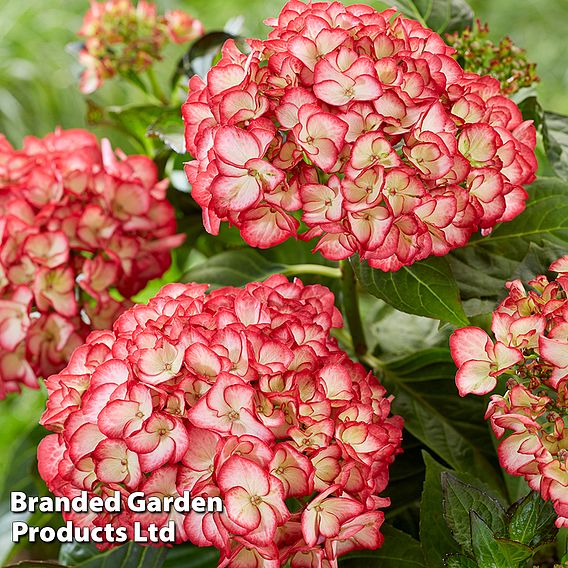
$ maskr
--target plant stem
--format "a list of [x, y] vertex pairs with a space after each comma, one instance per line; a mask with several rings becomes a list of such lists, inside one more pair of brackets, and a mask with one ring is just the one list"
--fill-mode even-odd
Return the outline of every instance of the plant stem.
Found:
[[361, 319], [357, 290], [357, 283], [353, 269], [348, 259], [340, 261], [340, 268], [342, 276], [343, 306], [349, 329], [352, 338], [354, 351], [358, 358], [362, 359], [367, 353], [367, 345]]
[[155, 97], [159, 100], [165, 105], [169, 105], [169, 101], [161, 88], [157, 79], [154, 71], [152, 67], [149, 67], [146, 72], [151, 85], [152, 91]]
[[380, 360], [372, 354], [368, 353], [361, 357], [361, 362], [365, 363], [366, 365], [376, 372], [381, 366], [382, 364]]
[[304, 274], [311, 274], [338, 279], [341, 278], [342, 274], [340, 269], [323, 265], [311, 264], [298, 264], [294, 265], [289, 265], [284, 269], [282, 273], [287, 276], [292, 276]]

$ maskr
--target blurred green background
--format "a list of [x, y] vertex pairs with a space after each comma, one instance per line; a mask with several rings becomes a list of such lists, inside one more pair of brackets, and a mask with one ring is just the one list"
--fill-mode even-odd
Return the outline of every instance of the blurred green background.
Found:
[[[80, 69], [66, 46], [76, 40], [75, 33], [88, 6], [88, 0], [0, 0], [0, 129], [12, 142], [17, 143], [28, 133], [42, 135], [59, 125], [66, 127], [84, 126], [85, 101], [76, 88]], [[538, 90], [546, 109], [568, 114], [568, 65], [566, 61], [566, 23], [568, 19], [568, 0], [471, 0], [471, 4], [482, 22], [489, 21], [492, 38], [497, 40], [508, 34], [520, 46], [528, 50], [530, 60], [538, 64], [537, 70], [542, 80]], [[209, 30], [221, 28], [229, 18], [241, 15], [245, 17], [244, 31], [247, 35], [264, 36], [267, 28], [261, 23], [265, 17], [276, 15], [285, 0], [157, 0], [160, 9], [183, 8], [199, 17]], [[125, 91], [111, 81], [96, 94], [95, 100], [122, 104], [136, 100], [135, 91]]]

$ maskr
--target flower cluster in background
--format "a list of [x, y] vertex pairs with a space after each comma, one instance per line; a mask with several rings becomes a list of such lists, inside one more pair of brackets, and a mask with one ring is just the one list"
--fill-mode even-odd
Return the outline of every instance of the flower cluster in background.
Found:
[[21, 150], [14, 150], [5, 139], [0, 138], [0, 397], [19, 388], [21, 384], [37, 388], [37, 377], [46, 377], [64, 367], [72, 350], [86, 337], [90, 330], [109, 326], [117, 314], [131, 304], [125, 300], [141, 290], [149, 280], [161, 276], [170, 265], [170, 250], [181, 243], [183, 235], [176, 235], [174, 211], [165, 198], [168, 181], [159, 182], [155, 163], [143, 156], [128, 156], [114, 152], [106, 139], [101, 146], [93, 135], [83, 130], [57, 131], [41, 139], [28, 137]]
[[133, 522], [162, 524], [174, 520], [178, 542], [190, 541], [199, 546], [214, 546], [221, 550], [221, 566], [280, 566], [291, 560], [291, 566], [317, 566], [355, 549], [380, 547], [383, 538], [380, 531], [386, 499], [378, 496], [387, 486], [389, 465], [400, 450], [402, 419], [389, 415], [391, 399], [376, 378], [342, 352], [329, 332], [343, 324], [332, 293], [322, 285], [306, 286], [277, 274], [262, 283], [248, 284], [244, 289], [222, 288], [205, 295], [207, 285], [169, 284], [146, 305], [136, 305], [118, 318], [111, 331], [95, 331], [72, 356], [67, 368], [47, 380], [49, 399], [41, 423], [56, 433], [42, 440], [38, 453], [40, 473], [54, 494], [71, 496], [82, 490], [102, 496], [118, 488], [126, 496], [134, 490], [165, 498], [189, 490], [192, 496], [221, 496], [225, 508], [222, 513], [140, 515], [127, 510], [117, 515], [68, 515], [75, 523], [97, 525], [111, 523], [132, 529]]
[[524, 121], [516, 104], [500, 94], [498, 80], [465, 72], [452, 57], [454, 51], [441, 37], [417, 22], [361, 5], [346, 7], [339, 3], [304, 3], [292, 0], [284, 7], [278, 19], [267, 21], [273, 28], [266, 41], [249, 40], [250, 54], [242, 54], [231, 40], [225, 45], [221, 61], [208, 72], [206, 83], [196, 76], [191, 79], [189, 97], [183, 108], [187, 148], [196, 159], [186, 166], [193, 196], [202, 207], [206, 229], [215, 235], [223, 219], [238, 227], [245, 241], [254, 247], [271, 247], [291, 237], [320, 238], [316, 247], [327, 259], [340, 260], [357, 253], [372, 266], [388, 272], [432, 255], [442, 255], [465, 244], [475, 230], [489, 231], [496, 223], [512, 219], [524, 209], [526, 194], [522, 185], [533, 181], [537, 165], [534, 153], [536, 134], [531, 121]]
[[560, 273], [551, 283], [545, 276], [539, 276], [528, 283], [531, 289], [527, 291], [519, 280], [508, 283], [509, 294], [493, 314], [492, 330], [495, 338], [495, 342], [481, 329], [470, 327], [456, 330], [450, 340], [452, 355], [459, 369], [455, 379], [461, 396], [471, 393], [482, 395], [494, 391], [501, 376], [506, 386], [505, 395], [493, 394], [486, 414], [497, 437], [509, 434], [499, 445], [498, 453], [501, 465], [510, 474], [524, 477], [532, 489], [540, 492], [543, 498], [553, 502], [558, 518], [556, 523], [558, 527], [568, 527], [568, 430], [566, 423], [568, 404], [568, 257], [564, 257], [551, 265], [550, 270]]
[[509, 37], [505, 37], [497, 45], [488, 39], [489, 29], [488, 24], [482, 25], [478, 19], [475, 28], [447, 35], [446, 42], [456, 50], [454, 56], [467, 72], [482, 74], [489, 74], [499, 80], [502, 92], [506, 94], [512, 94], [524, 87], [528, 87], [539, 81], [536, 71], [536, 64], [527, 61], [526, 51], [516, 46]]
[[90, 9], [86, 14], [79, 34], [85, 42], [78, 57], [85, 70], [81, 79], [81, 91], [87, 94], [99, 88], [105, 80], [116, 75], [134, 75], [143, 72], [160, 59], [164, 47], [169, 43], [183, 43], [190, 42], [204, 34], [203, 23], [181, 10], [167, 11], [164, 16], [158, 15], [156, 6], [143, 0], [134, 5], [131, 0], [106, 0], [99, 2], [92, 0]]

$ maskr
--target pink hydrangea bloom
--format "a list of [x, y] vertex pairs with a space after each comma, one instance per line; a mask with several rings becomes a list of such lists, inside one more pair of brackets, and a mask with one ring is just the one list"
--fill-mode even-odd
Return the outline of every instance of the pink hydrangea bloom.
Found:
[[242, 54], [231, 40], [225, 44], [221, 61], [210, 70], [205, 82], [196, 76], [191, 79], [188, 99], [183, 108], [187, 148], [196, 159], [185, 166], [195, 200], [202, 206], [205, 229], [216, 235], [222, 220], [237, 226], [247, 244], [267, 248], [291, 238], [320, 238], [315, 249], [334, 261], [358, 254], [372, 266], [389, 272], [432, 255], [443, 255], [464, 244], [479, 228], [486, 234], [496, 223], [512, 219], [524, 209], [526, 194], [522, 186], [534, 180], [536, 132], [530, 121], [524, 121], [517, 106], [501, 94], [498, 80], [465, 72], [452, 57], [454, 51], [438, 35], [415, 21], [396, 16], [394, 8], [380, 13], [367, 6], [290, 0], [277, 18], [266, 21], [273, 28], [266, 41], [248, 40], [250, 53]]
[[205, 33], [201, 22], [182, 10], [169, 11], [162, 16], [157, 13], [156, 5], [142, 0], [135, 4], [130, 0], [104, 0], [100, 2], [91, 0], [91, 6], [85, 15], [79, 36], [85, 41], [78, 57], [85, 69], [81, 79], [81, 90], [88, 95], [100, 87], [105, 80], [117, 74], [141, 73], [162, 57], [162, 52], [167, 43], [184, 43], [192, 41]]
[[451, 353], [459, 369], [455, 379], [461, 396], [471, 393], [484, 394], [493, 392], [502, 376], [502, 387], [506, 386], [505, 395], [492, 394], [486, 415], [497, 437], [508, 435], [500, 442], [498, 452], [501, 465], [510, 474], [524, 477], [531, 488], [553, 503], [558, 515], [557, 527], [568, 527], [568, 430], [566, 424], [568, 393], [568, 255], [551, 264], [550, 270], [558, 273], [556, 280], [549, 282], [545, 276], [538, 276], [528, 283], [532, 289], [526, 290], [519, 280], [507, 283], [509, 294], [493, 314], [492, 329], [495, 341], [481, 329], [470, 327], [457, 330], [450, 339]]
[[21, 150], [14, 150], [5, 139], [0, 138], [0, 398], [24, 385], [37, 388], [37, 376], [46, 377], [64, 368], [71, 353], [93, 329], [108, 327], [117, 315], [131, 304], [128, 299], [142, 289], [149, 280], [161, 276], [170, 265], [170, 250], [183, 240], [183, 235], [175, 235], [174, 210], [164, 197], [168, 181], [159, 181], [156, 165], [145, 156], [125, 156], [120, 152], [114, 153], [106, 140], [100, 147], [94, 135], [82, 130], [57, 131], [41, 139], [28, 137]]
[[[116, 319], [112, 331], [95, 331], [73, 354], [66, 369], [46, 380], [49, 398], [41, 423], [54, 432], [43, 440], [38, 451], [40, 473], [54, 494], [71, 496], [82, 490], [98, 495], [119, 489], [125, 497], [132, 492], [176, 496], [190, 490], [192, 496], [220, 496], [224, 503], [224, 512], [163, 515], [152, 520], [159, 524], [174, 520], [178, 542], [190, 541], [199, 546], [214, 546], [221, 550], [220, 566], [280, 566], [335, 565], [338, 556], [359, 548], [379, 548], [383, 540], [380, 530], [388, 500], [378, 496], [387, 486], [389, 465], [401, 450], [402, 418], [389, 415], [391, 399], [375, 377], [343, 352], [329, 332], [343, 324], [332, 293], [322, 285], [306, 286], [277, 274], [262, 283], [251, 283], [243, 289], [223, 288], [206, 294], [207, 285], [170, 284], [146, 305], [136, 305]], [[139, 514], [126, 511], [115, 519], [96, 515], [83, 520], [90, 525], [116, 521], [130, 530], [135, 521], [145, 522]], [[75, 514], [67, 517], [82, 522]]]

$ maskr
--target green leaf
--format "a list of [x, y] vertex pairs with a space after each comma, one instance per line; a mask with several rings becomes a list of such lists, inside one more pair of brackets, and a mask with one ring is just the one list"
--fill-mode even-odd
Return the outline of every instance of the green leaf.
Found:
[[420, 543], [406, 533], [395, 528], [385, 523], [380, 529], [385, 538], [382, 548], [375, 551], [368, 551], [364, 550], [355, 552], [340, 558], [339, 563], [339, 567], [358, 568], [400, 568], [402, 565], [405, 568], [426, 568], [427, 566], [425, 562]]
[[59, 559], [64, 565], [76, 568], [113, 568], [117, 566], [121, 568], [161, 568], [164, 564], [169, 549], [164, 547], [160, 548], [143, 546], [131, 542], [121, 546], [100, 552], [95, 546], [89, 543], [82, 544], [74, 543], [62, 546]]
[[30, 495], [46, 494], [46, 489], [37, 472], [37, 447], [39, 443], [48, 433], [44, 426], [36, 425], [14, 442], [13, 448], [9, 462], [9, 466], [1, 485], [0, 498], [0, 502], [9, 501], [11, 491], [22, 491]]
[[[400, 514], [406, 514], [410, 509], [413, 513], [418, 510], [425, 473], [424, 463], [422, 457], [423, 444], [409, 433], [405, 432], [402, 442], [403, 453], [399, 455], [389, 469], [389, 483], [383, 494], [391, 500], [391, 506], [385, 511], [386, 519], [395, 518], [400, 521]], [[401, 528], [400, 523], [396, 525]]]
[[5, 568], [62, 568], [63, 565], [50, 561], [26, 560], [15, 563], [11, 564], [5, 566]]
[[448, 556], [445, 560], [445, 564], [446, 568], [479, 568], [476, 562], [470, 558], [460, 554], [457, 554]]
[[563, 115], [551, 112], [544, 112], [543, 135], [544, 143], [547, 156], [551, 164], [557, 175], [564, 178], [568, 178], [568, 116]]
[[441, 474], [448, 469], [439, 464], [426, 452], [421, 452], [426, 466], [426, 474], [420, 506], [420, 539], [427, 564], [432, 568], [437, 568], [442, 565], [444, 558], [450, 553], [460, 551], [445, 522], [442, 502], [443, 496], [441, 482]]
[[[20, 538], [18, 542], [12, 543], [10, 540], [10, 545], [1, 549], [5, 556], [4, 560], [6, 563], [15, 559], [26, 558], [32, 551], [33, 557], [41, 559], [55, 558], [61, 545], [57, 541], [47, 542], [38, 541], [30, 542], [29, 536], [26, 535]], [[50, 527], [56, 530], [63, 526], [63, 519], [60, 513], [47, 513], [39, 511], [31, 513], [27, 512], [23, 513], [7, 513], [13, 516], [8, 520], [24, 522], [29, 526], [42, 528], [45, 527]], [[0, 526], [0, 534], [10, 539], [12, 528], [11, 526], [6, 527]], [[2, 525], [4, 525], [4, 518], [2, 518]]]
[[395, 5], [402, 14], [418, 21], [440, 34], [445, 33], [449, 33], [462, 30], [473, 25], [474, 13], [468, 3], [464, 0], [399, 0], [393, 3], [381, 2], [387, 7]]
[[538, 100], [536, 94], [526, 97], [518, 103], [518, 106], [521, 111], [524, 120], [532, 120], [536, 128], [539, 129], [544, 119], [544, 111]]
[[463, 482], [450, 472], [442, 472], [441, 477], [442, 489], [444, 497], [443, 504], [444, 516], [455, 540], [468, 552], [472, 552], [472, 537], [470, 525], [470, 512], [474, 512], [487, 523], [493, 533], [504, 534], [505, 530], [505, 510], [497, 500], [478, 488]]
[[556, 545], [556, 549], [557, 555], [560, 559], [563, 564], [568, 562], [568, 528], [559, 528], [558, 535]]
[[485, 408], [483, 399], [476, 397], [461, 398], [456, 396], [455, 377], [456, 369], [447, 348], [432, 348], [386, 363], [380, 370], [381, 379], [386, 388], [394, 394], [393, 411], [404, 417], [406, 429], [457, 471], [468, 472], [498, 491], [502, 490], [501, 482], [494, 465], [495, 457], [489, 432], [483, 419]]
[[42, 426], [37, 425], [14, 441], [12, 450], [7, 461], [9, 465], [4, 476], [0, 493], [0, 564], [7, 560], [15, 554], [15, 549], [19, 546], [11, 541], [11, 525], [13, 521], [28, 521], [32, 513], [14, 513], [10, 511], [10, 491], [22, 491], [30, 496], [45, 495], [47, 490], [37, 471], [37, 446], [47, 432]]
[[193, 43], [188, 52], [183, 56], [178, 65], [178, 74], [185, 74], [188, 78], [195, 74], [205, 79], [207, 73], [214, 63], [216, 58], [218, 57], [225, 42], [230, 39], [236, 39], [233, 35], [224, 31], [214, 31], [206, 34]]
[[132, 137], [140, 146], [144, 151], [148, 151], [152, 145], [152, 141], [147, 138], [147, 134], [148, 126], [152, 124], [157, 120], [164, 110], [163, 106], [151, 105], [133, 105], [135, 106], [115, 107], [108, 107], [107, 112], [108, 120], [112, 122], [121, 130]]
[[554, 539], [557, 532], [555, 525], [556, 515], [552, 504], [543, 500], [537, 492], [531, 491], [528, 495], [513, 505], [509, 511], [510, 519], [508, 529], [509, 537], [513, 540], [534, 547]]
[[[395, 309], [384, 301], [368, 294], [359, 294], [360, 308], [369, 349], [376, 356], [382, 358], [398, 358], [425, 348], [446, 345], [450, 332], [449, 327], [440, 329], [439, 321], [432, 319], [405, 313]], [[396, 334], [392, 332], [393, 328], [397, 330]]]
[[180, 112], [179, 108], [171, 108], [162, 112], [155, 121], [150, 124], [147, 129], [147, 136], [156, 137], [175, 152], [182, 155], [186, 153], [183, 121]]
[[460, 326], [468, 325], [469, 321], [463, 309], [457, 284], [447, 261], [442, 257], [432, 257], [403, 268], [395, 272], [384, 272], [380, 270], [371, 268], [366, 262], [354, 262], [360, 282], [369, 293], [383, 300], [400, 311], [450, 322]]
[[526, 560], [532, 556], [532, 550], [523, 544], [495, 537], [492, 530], [473, 509], [470, 514], [473, 551], [478, 565], [484, 568], [520, 568]]
[[528, 188], [529, 197], [525, 211], [512, 221], [499, 225], [489, 237], [474, 236], [465, 247], [453, 251], [444, 258], [448, 260], [460, 288], [462, 299], [475, 298], [492, 301], [496, 304], [506, 293], [504, 286], [507, 281], [517, 278], [527, 281], [537, 274], [545, 273], [551, 262], [568, 251], [568, 182], [557, 178], [540, 178]]
[[63, 543], [60, 549], [59, 556], [59, 562], [64, 565], [69, 566], [74, 566], [90, 559], [98, 555], [100, 551], [96, 547], [93, 543], [84, 543], [72, 542], [70, 543]]
[[170, 549], [164, 564], [164, 568], [179, 568], [183, 566], [183, 568], [217, 568], [219, 557], [219, 551], [214, 548], [197, 547], [188, 543], [181, 545], [177, 545]]
[[[508, 494], [511, 502], [519, 501], [529, 494], [530, 489], [524, 477], [514, 476], [504, 471], [502, 471]], [[499, 443], [497, 439], [493, 436], [495, 449], [497, 449]]]
[[263, 280], [273, 274], [283, 272], [285, 265], [271, 262], [262, 257], [258, 252], [251, 249], [240, 249], [242, 250], [227, 251], [212, 257], [192, 268], [182, 276], [181, 282], [209, 283], [212, 288], [227, 286], [240, 287], [250, 282]]

